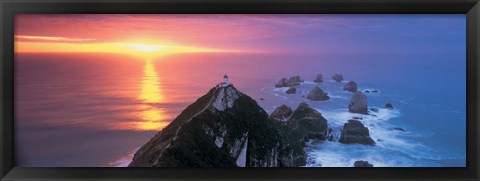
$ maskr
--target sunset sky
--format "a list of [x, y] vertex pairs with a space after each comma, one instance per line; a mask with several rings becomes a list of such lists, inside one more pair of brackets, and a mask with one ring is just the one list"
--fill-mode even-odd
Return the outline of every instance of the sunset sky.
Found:
[[132, 15], [72, 15], [17, 15], [15, 25], [15, 52], [105, 52], [109, 53], [160, 54], [191, 52], [239, 52], [262, 53], [374, 53], [430, 52], [430, 51], [446, 53], [453, 50], [449, 44], [463, 41], [449, 36], [465, 33], [465, 20], [464, 15]]

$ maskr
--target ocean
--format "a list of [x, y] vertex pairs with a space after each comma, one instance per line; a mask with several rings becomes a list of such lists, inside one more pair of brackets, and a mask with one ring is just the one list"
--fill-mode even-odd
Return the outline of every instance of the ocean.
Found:
[[[116, 54], [70, 53], [22, 53], [15, 56], [15, 164], [20, 167], [120, 167], [128, 165], [135, 151], [175, 118], [183, 109], [220, 82], [225, 73], [236, 88], [250, 96], [270, 114], [278, 106], [286, 104], [294, 109], [303, 101], [321, 113], [338, 136], [344, 123], [353, 117], [362, 117], [361, 121], [370, 131], [370, 135], [376, 142], [375, 146], [341, 144], [337, 142], [311, 141], [307, 143], [308, 167], [350, 167], [357, 160], [367, 160], [375, 166], [396, 167], [466, 167], [466, 55], [436, 54], [322, 54], [208, 53], [181, 54], [156, 57], [136, 57]], [[360, 90], [378, 90], [378, 93], [366, 93], [369, 107], [380, 110], [370, 115], [361, 115], [348, 112], [348, 103], [352, 94], [341, 89], [350, 80], [356, 81]], [[287, 78], [298, 74], [305, 82], [297, 87], [298, 94], [290, 95], [285, 94], [286, 88], [275, 88], [274, 84], [283, 77]], [[331, 99], [326, 101], [311, 101], [301, 96], [316, 86], [329, 93]], [[343, 74], [345, 82], [334, 82], [330, 77], [336, 73]], [[324, 76], [324, 83], [313, 83], [314, 79], [319, 72]], [[389, 110], [384, 108], [385, 103], [392, 103], [395, 109]], [[394, 130], [401, 127], [404, 131]]]

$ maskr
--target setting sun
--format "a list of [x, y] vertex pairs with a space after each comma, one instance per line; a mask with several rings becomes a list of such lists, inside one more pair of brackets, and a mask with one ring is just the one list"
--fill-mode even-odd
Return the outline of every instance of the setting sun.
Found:
[[157, 45], [152, 45], [140, 43], [133, 43], [129, 46], [132, 48], [137, 51], [144, 52], [148, 52], [148, 53], [161, 51], [162, 50], [166, 48], [165, 46]]

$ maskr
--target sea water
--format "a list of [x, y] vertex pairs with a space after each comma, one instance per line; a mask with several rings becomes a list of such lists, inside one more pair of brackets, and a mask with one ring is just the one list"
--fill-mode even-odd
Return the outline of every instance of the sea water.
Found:
[[[277, 107], [285, 103], [294, 109], [302, 102], [306, 102], [324, 116], [338, 139], [344, 123], [353, 117], [359, 117], [361, 122], [367, 127], [376, 145], [372, 146], [324, 141], [309, 141], [305, 150], [308, 156], [307, 167], [351, 167], [356, 160], [365, 160], [376, 166], [401, 167], [410, 166], [426, 167], [435, 166], [462, 167], [466, 165], [466, 88], [465, 55], [438, 54], [434, 55], [374, 54], [316, 54], [312, 55], [270, 54], [188, 54], [146, 58], [107, 54], [26, 54], [18, 55], [15, 60], [15, 134], [16, 166], [60, 166], [78, 167], [89, 166], [126, 166], [133, 157], [133, 153], [176, 117], [186, 107], [222, 80], [224, 73], [230, 77], [230, 81], [236, 88], [250, 96], [270, 114]], [[368, 115], [348, 113], [348, 104], [352, 93], [343, 91], [342, 87], [350, 80], [355, 81], [361, 91], [378, 89], [378, 93], [366, 93], [369, 108], [375, 108], [379, 111]], [[298, 74], [305, 81], [297, 89], [297, 94], [286, 95], [286, 88], [275, 88], [274, 84], [283, 77], [287, 78]], [[330, 99], [325, 101], [309, 101], [305, 95], [316, 85], [329, 94]], [[345, 81], [335, 82], [330, 77], [336, 73], [343, 74]], [[313, 79], [320, 73], [324, 76], [324, 83], [314, 83]], [[384, 109], [386, 103], [393, 103], [394, 110]], [[393, 128], [401, 128], [406, 131], [398, 131]]]

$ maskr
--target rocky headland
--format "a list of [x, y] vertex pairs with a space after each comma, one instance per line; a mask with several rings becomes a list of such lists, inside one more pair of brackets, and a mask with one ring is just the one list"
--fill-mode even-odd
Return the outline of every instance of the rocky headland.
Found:
[[[157, 134], [137, 151], [128, 167], [296, 167], [306, 165], [306, 155], [304, 149], [303, 135], [288, 126], [269, 118], [266, 112], [251, 98], [236, 89], [232, 84], [226, 87], [215, 87], [184, 110], [165, 128]], [[292, 117], [298, 118], [297, 114], [293, 113]], [[305, 127], [298, 126], [298, 130]]]

